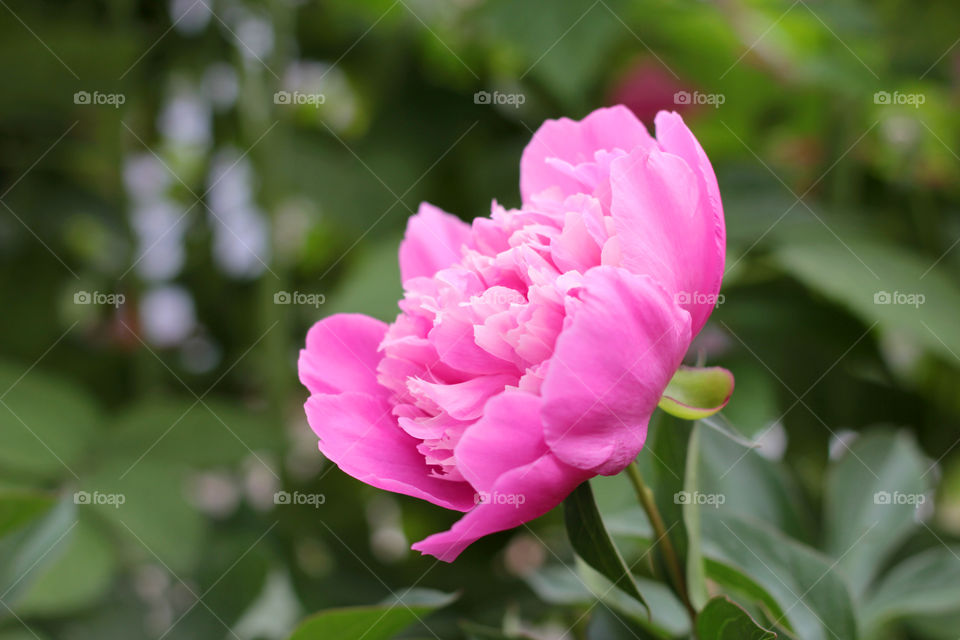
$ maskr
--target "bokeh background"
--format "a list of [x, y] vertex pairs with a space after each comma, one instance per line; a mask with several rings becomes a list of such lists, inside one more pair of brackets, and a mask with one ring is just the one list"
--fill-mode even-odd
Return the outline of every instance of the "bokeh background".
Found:
[[[960, 118], [960, 5], [953, 2], [838, 1], [498, 0], [210, 0], [54, 2], [2, 0], [0, 6], [0, 486], [18, 498], [0, 511], [11, 529], [31, 508], [41, 515], [0, 541], [0, 639], [284, 638], [299, 618], [323, 607], [375, 603], [408, 586], [461, 592], [458, 602], [430, 619], [439, 638], [486, 637], [463, 621], [557, 638], [572, 624], [577, 638], [591, 632], [581, 606], [532, 578], [543, 565], [572, 559], [558, 514], [477, 543], [452, 567], [408, 551], [409, 543], [450, 525], [457, 514], [363, 486], [322, 459], [301, 411], [306, 395], [296, 379], [296, 355], [309, 325], [327, 314], [352, 310], [391, 320], [401, 292], [395, 253], [407, 219], [424, 199], [467, 220], [488, 213], [491, 199], [516, 206], [522, 146], [546, 117], [581, 117], [598, 106], [625, 103], [648, 123], [659, 109], [678, 109], [707, 150], [719, 177], [730, 235], [724, 298], [698, 342], [697, 353], [735, 372], [738, 390], [723, 417], [741, 433], [762, 443], [759, 456], [789, 471], [806, 521], [793, 535], [818, 545], [825, 467], [859, 432], [885, 425], [922, 453], [930, 493], [907, 545], [920, 549], [960, 536]], [[899, 633], [955, 638], [955, 626], [944, 625]], [[24, 501], [22, 489], [44, 492], [49, 503]], [[435, 637], [416, 625], [409, 637]]]

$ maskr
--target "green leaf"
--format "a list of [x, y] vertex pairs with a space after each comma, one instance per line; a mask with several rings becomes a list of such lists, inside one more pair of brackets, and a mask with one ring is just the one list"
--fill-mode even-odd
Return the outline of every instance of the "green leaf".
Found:
[[607, 578], [620, 589], [637, 600], [649, 609], [619, 551], [614, 544], [604, 525], [595, 501], [589, 482], [584, 482], [571, 493], [564, 502], [564, 517], [568, 536], [575, 551], [585, 562]]
[[[701, 521], [700, 512], [703, 507], [699, 501], [688, 500], [682, 505], [683, 519], [688, 535], [688, 547], [686, 563], [686, 574], [687, 588], [691, 603], [696, 610], [702, 608], [708, 599], [705, 568], [701, 540]], [[692, 492], [700, 492], [698, 461], [700, 456], [700, 437], [701, 427], [695, 423], [691, 432], [688, 444], [688, 461], [685, 471], [684, 487], [688, 495]]]
[[126, 462], [128, 467], [140, 461], [159, 462], [181, 466], [193, 466], [206, 467], [236, 464], [257, 453], [276, 448], [276, 440], [264, 426], [264, 420], [255, 413], [232, 404], [207, 397], [200, 404], [194, 397], [150, 397], [123, 410], [112, 429], [107, 451], [113, 459]]
[[34, 580], [43, 573], [46, 567], [56, 562], [68, 548], [77, 523], [75, 506], [73, 502], [65, 499], [41, 518], [5, 537], [0, 543], [0, 594], [3, 594], [3, 600], [14, 606], [20, 595], [29, 589]]
[[897, 565], [884, 577], [866, 599], [861, 614], [865, 629], [882, 629], [894, 619], [919, 616], [927, 617], [960, 611], [960, 547], [934, 547], [911, 557]]
[[763, 457], [756, 450], [746, 449], [726, 436], [711, 430], [701, 430], [700, 436], [701, 442], [698, 469], [701, 488], [718, 497], [709, 511], [727, 515], [737, 515], [763, 521], [794, 538], [807, 543], [814, 543], [813, 515], [802, 499], [801, 493], [794, 480], [782, 464]]
[[755, 603], [765, 611], [771, 620], [779, 620], [779, 625], [785, 627], [788, 631], [792, 630], [784, 612], [774, 597], [761, 585], [736, 567], [719, 561], [708, 558], [705, 563], [707, 576], [712, 580], [723, 587], [727, 593], [732, 593], [739, 597]]
[[[320, 310], [324, 316], [341, 312], [364, 313], [388, 322], [393, 320], [398, 312], [397, 301], [403, 298], [397, 251], [402, 238], [391, 235], [385, 239], [369, 246], [357, 255], [347, 264], [345, 273], [325, 304]], [[320, 314], [315, 314], [315, 319], [319, 319]]]
[[289, 640], [355, 640], [362, 637], [366, 640], [388, 640], [405, 628], [427, 616], [437, 609], [449, 605], [457, 598], [456, 594], [445, 594], [423, 590], [411, 590], [399, 596], [399, 600], [379, 605], [338, 608], [322, 611], [305, 619], [291, 635]]
[[201, 555], [206, 522], [200, 512], [185, 497], [187, 476], [183, 469], [170, 463], [152, 459], [148, 456], [139, 461], [116, 460], [84, 478], [80, 489], [87, 494], [77, 508], [94, 512], [112, 524], [119, 537], [136, 556], [148, 562], [161, 562], [178, 574], [193, 569]]
[[660, 581], [635, 576], [635, 581], [649, 604], [646, 608], [622, 591], [615, 589], [609, 580], [584, 562], [581, 558], [577, 558], [577, 573], [581, 576], [584, 588], [588, 593], [587, 604], [599, 600], [609, 609], [629, 618], [636, 626], [657, 637], [678, 637], [690, 633], [690, 618], [685, 607], [669, 586]]
[[698, 640], [773, 640], [777, 639], [777, 634], [762, 628], [756, 623], [744, 609], [725, 597], [718, 597], [710, 600], [697, 616], [696, 627]]
[[100, 420], [99, 413], [89, 397], [72, 385], [33, 369], [24, 375], [26, 369], [2, 363], [0, 367], [0, 389], [9, 389], [3, 396], [0, 405], [0, 471], [14, 475], [18, 480], [29, 479], [44, 480], [75, 476], [79, 471], [78, 466], [90, 443], [97, 441], [96, 433]]
[[729, 401], [734, 389], [734, 378], [729, 371], [720, 367], [693, 367], [681, 366], [671, 380], [658, 404], [659, 408], [673, 416], [687, 420], [695, 420], [711, 416], [725, 407]]
[[857, 634], [852, 602], [846, 585], [834, 569], [834, 561], [788, 537], [760, 522], [704, 510], [703, 515], [705, 554], [733, 567], [759, 584], [774, 597], [787, 618], [773, 622], [795, 630], [797, 637], [807, 640], [855, 640]]
[[924, 501], [927, 485], [924, 478], [927, 468], [922, 455], [911, 438], [904, 433], [875, 432], [859, 438], [850, 445], [844, 456], [829, 469], [825, 489], [825, 550], [838, 560], [837, 571], [846, 576], [856, 599], [861, 596], [885, 560], [916, 526], [915, 513], [918, 503]]
[[868, 323], [878, 322], [881, 329], [909, 335], [929, 350], [940, 355], [947, 362], [956, 363], [955, 353], [960, 353], [960, 335], [956, 330], [956, 309], [960, 308], [960, 290], [941, 268], [930, 270], [932, 259], [923, 259], [891, 243], [864, 239], [861, 232], [848, 233], [846, 228], [831, 219], [830, 225], [844, 241], [826, 235], [816, 242], [789, 242], [775, 250], [774, 257], [805, 284], [822, 293], [859, 316]]
[[637, 624], [635, 620], [625, 616], [614, 610], [608, 608], [598, 607], [592, 611], [586, 630], [586, 640], [657, 640], [666, 636], [654, 633]]
[[37, 576], [19, 598], [14, 608], [19, 614], [31, 616], [62, 615], [96, 603], [109, 589], [117, 568], [117, 558], [112, 544], [100, 527], [95, 526], [89, 519], [81, 518], [67, 540], [62, 542], [64, 549], [49, 565], [37, 571]]
[[18, 529], [48, 511], [56, 502], [50, 494], [36, 491], [12, 489], [1, 489], [0, 494], [0, 538]]

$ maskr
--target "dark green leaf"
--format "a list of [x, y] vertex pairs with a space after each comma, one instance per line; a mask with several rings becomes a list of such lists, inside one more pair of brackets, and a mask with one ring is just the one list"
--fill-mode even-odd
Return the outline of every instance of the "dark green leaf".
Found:
[[646, 607], [646, 603], [621, 555], [609, 535], [604, 525], [595, 501], [589, 482], [584, 482], [568, 496], [564, 503], [564, 516], [568, 536], [575, 551], [592, 567], [629, 595], [635, 598]]
[[55, 503], [54, 498], [48, 494], [36, 491], [4, 489], [0, 491], [0, 537], [12, 532], [49, 510]]
[[930, 270], [931, 260], [921, 258], [893, 244], [864, 239], [861, 233], [849, 233], [846, 227], [840, 228], [830, 221], [844, 241], [839, 243], [828, 238], [821, 242], [789, 242], [775, 251], [776, 258], [804, 283], [846, 307], [869, 323], [878, 322], [881, 329], [905, 333], [932, 352], [938, 353], [947, 361], [956, 364], [955, 354], [960, 352], [960, 335], [956, 331], [956, 309], [960, 307], [960, 291], [953, 280], [937, 269]]
[[15, 605], [17, 598], [28, 590], [32, 584], [43, 572], [45, 568], [56, 562], [68, 548], [77, 523], [75, 506], [72, 501], [65, 499], [41, 518], [5, 537], [0, 543], [0, 591], [4, 601]]
[[835, 561], [787, 537], [763, 523], [730, 515], [725, 516], [710, 510], [703, 510], [704, 554], [733, 567], [759, 584], [775, 598], [786, 618], [772, 622], [795, 630], [798, 637], [807, 640], [854, 640], [857, 635], [852, 603], [847, 587], [833, 567]]
[[63, 548], [62, 553], [56, 554], [54, 560], [38, 571], [36, 577], [19, 597], [15, 609], [20, 615], [39, 616], [62, 615], [96, 603], [109, 589], [117, 569], [117, 557], [114, 546], [101, 526], [96, 526], [89, 518], [81, 518], [67, 540], [62, 542]]
[[696, 627], [698, 640], [773, 640], [777, 639], [777, 634], [762, 628], [739, 606], [725, 597], [718, 597], [709, 601], [697, 616]]
[[830, 468], [826, 484], [825, 503], [826, 551], [838, 559], [837, 570], [848, 578], [854, 596], [859, 597], [882, 565], [883, 561], [916, 526], [915, 513], [918, 505], [925, 500], [927, 465], [912, 439], [906, 435], [887, 432], [874, 432], [853, 442], [840, 460]]
[[8, 390], [0, 399], [0, 471], [17, 474], [18, 478], [45, 479], [73, 477], [88, 446], [94, 441], [100, 419], [96, 407], [87, 396], [72, 385], [34, 370], [23, 376], [25, 369], [4, 363], [0, 367], [0, 390]]
[[880, 629], [892, 620], [910, 616], [933, 616], [960, 611], [960, 548], [935, 547], [907, 559], [893, 568], [867, 597], [861, 613], [865, 629]]
[[371, 606], [347, 607], [322, 611], [305, 619], [293, 633], [288, 640], [355, 640], [362, 637], [366, 640], [388, 640], [405, 628], [427, 616], [436, 609], [446, 606], [456, 599], [456, 595], [450, 594], [411, 592], [400, 596], [400, 601]]

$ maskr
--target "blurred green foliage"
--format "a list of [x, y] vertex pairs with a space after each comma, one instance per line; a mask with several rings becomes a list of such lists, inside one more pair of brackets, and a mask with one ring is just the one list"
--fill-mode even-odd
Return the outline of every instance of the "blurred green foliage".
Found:
[[[747, 555], [707, 511], [703, 519], [707, 579], [768, 604], [751, 613], [773, 622], [783, 599], [805, 601], [786, 615], [800, 638], [824, 637], [818, 615], [835, 621], [836, 637], [851, 637], [850, 619], [818, 607], [849, 596], [857, 602], [860, 638], [956, 638], [960, 521], [960, 289], [960, 120], [955, 116], [960, 95], [960, 6], [955, 3], [608, 0], [331, 0], [322, 2], [215, 0], [43, 2], [0, 2], [0, 298], [0, 638], [283, 638], [305, 614], [324, 608], [383, 602], [416, 585], [461, 596], [407, 631], [409, 637], [559, 637], [571, 624], [578, 638], [649, 637], [643, 613], [607, 601], [584, 617], [593, 599], [561, 564], [576, 566], [558, 514], [478, 542], [452, 567], [409, 553], [408, 543], [449, 525], [455, 514], [363, 486], [322, 460], [300, 410], [306, 394], [296, 381], [296, 356], [308, 326], [324, 314], [349, 310], [391, 319], [400, 290], [395, 252], [407, 218], [424, 199], [467, 219], [487, 213], [491, 197], [515, 206], [520, 151], [545, 117], [580, 117], [598, 106], [624, 100], [648, 121], [657, 108], [679, 108], [714, 162], [724, 199], [729, 235], [725, 298], [698, 342], [698, 351], [736, 373], [737, 389], [724, 415], [733, 428], [762, 442], [764, 458], [704, 430], [700, 482], [729, 496], [723, 510], [756, 551]], [[883, 536], [847, 554], [882, 487], [931, 496], [921, 510], [884, 511]], [[683, 610], [663, 587], [642, 575], [637, 580], [653, 611], [656, 633], [684, 633]], [[610, 529], [632, 497], [617, 479], [594, 484]], [[524, 95], [523, 105], [476, 103], [477, 91]], [[720, 105], [677, 105], [676, 92], [723, 97]], [[276, 91], [323, 96], [322, 103], [276, 103]], [[281, 493], [323, 496], [323, 504], [276, 504]], [[840, 567], [826, 579], [798, 567]], [[796, 581], [779, 585], [773, 578], [781, 565]], [[753, 581], [736, 570], [759, 562]]]

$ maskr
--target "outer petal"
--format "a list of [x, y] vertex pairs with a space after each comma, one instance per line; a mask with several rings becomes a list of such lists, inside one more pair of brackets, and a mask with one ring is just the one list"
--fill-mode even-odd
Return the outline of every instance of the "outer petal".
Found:
[[655, 146], [656, 142], [643, 125], [629, 109], [620, 105], [596, 110], [579, 122], [564, 118], [544, 122], [525, 149], [522, 156], [520, 188], [523, 201], [527, 202], [530, 197], [551, 187], [558, 187], [563, 195], [570, 195], [584, 191], [580, 182], [547, 163], [548, 158], [556, 158], [572, 165], [595, 161], [597, 151], [619, 149], [629, 151], [637, 147], [648, 149]]
[[472, 248], [471, 227], [460, 219], [439, 209], [428, 203], [421, 203], [417, 214], [409, 219], [405, 236], [400, 246], [399, 253], [401, 277], [404, 282], [415, 277], [431, 277], [439, 270], [450, 266], [461, 259], [461, 248], [465, 245]]
[[[490, 400], [483, 418], [467, 430], [455, 451], [458, 467], [465, 477], [478, 488], [479, 504], [448, 531], [433, 535], [413, 545], [414, 549], [448, 562], [452, 561], [469, 545], [483, 536], [514, 527], [540, 516], [559, 504], [576, 486], [588, 478], [589, 474], [565, 464], [548, 451], [543, 441], [539, 413], [540, 399], [534, 395], [511, 390]], [[504, 448], [505, 437], [509, 439], [509, 446]]]
[[716, 303], [715, 296], [722, 272], [722, 258], [718, 258], [716, 219], [712, 209], [703, 210], [698, 178], [686, 161], [679, 156], [657, 150], [638, 150], [614, 161], [611, 167], [612, 213], [619, 243], [622, 265], [635, 273], [650, 275], [664, 286], [691, 315], [694, 336], [703, 325]]
[[300, 351], [298, 370], [301, 382], [313, 393], [361, 392], [376, 395], [383, 393], [384, 389], [377, 383], [376, 372], [380, 358], [378, 347], [386, 332], [387, 324], [362, 314], [338, 314], [316, 322], [307, 334], [306, 347]]
[[690, 317], [661, 286], [648, 276], [633, 274], [621, 268], [602, 266], [590, 270], [585, 276], [580, 296], [582, 303], [560, 335], [541, 390], [543, 401], [542, 414], [546, 441], [552, 452], [565, 462], [578, 468], [606, 475], [618, 473], [637, 455], [645, 440], [648, 421], [671, 377], [679, 366], [690, 342]]
[[361, 393], [346, 393], [338, 395], [312, 395], [305, 405], [308, 421], [320, 440], [319, 447], [322, 453], [345, 472], [363, 482], [379, 488], [424, 499], [446, 508], [465, 511], [474, 505], [474, 491], [468, 483], [451, 481], [435, 477], [416, 447], [421, 442], [400, 429], [388, 403], [384, 400]]
[[[700, 194], [698, 213], [712, 223], [714, 247], [704, 247], [703, 264], [706, 273], [713, 275], [712, 286], [704, 287], [712, 294], [719, 293], [724, 269], [726, 241], [725, 223], [720, 193], [715, 174], [704, 150], [678, 114], [674, 112], [659, 112], [655, 119], [657, 139], [665, 151], [680, 156], [693, 169], [698, 181]], [[695, 336], [702, 327], [695, 323], [693, 332]]]

